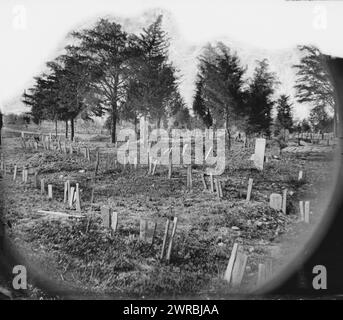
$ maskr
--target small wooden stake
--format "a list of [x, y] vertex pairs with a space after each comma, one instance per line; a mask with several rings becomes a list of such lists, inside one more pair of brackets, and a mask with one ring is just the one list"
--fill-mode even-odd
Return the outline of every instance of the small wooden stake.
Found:
[[287, 200], [287, 194], [288, 190], [286, 189], [283, 190], [282, 206], [282, 211], [285, 215], [286, 214]]
[[91, 191], [91, 198], [90, 203], [93, 204], [94, 202], [94, 186]]
[[113, 232], [116, 232], [118, 225], [118, 213], [116, 212], [112, 212], [111, 215], [111, 228]]
[[63, 202], [66, 203], [67, 203], [68, 199], [68, 184], [67, 180], [64, 184], [64, 198]]
[[14, 166], [13, 180], [14, 182], [16, 180], [17, 170], [17, 165]]
[[38, 188], [38, 173], [39, 172], [35, 171], [34, 176], [34, 188]]
[[300, 170], [299, 173], [298, 177], [298, 181], [301, 181], [303, 178], [303, 171]]
[[75, 189], [74, 187], [71, 187], [69, 197], [69, 207], [72, 208], [73, 208], [74, 197]]
[[304, 219], [305, 223], [310, 223], [310, 203], [309, 201], [305, 201], [304, 210]]
[[247, 255], [243, 253], [238, 251], [237, 254], [236, 259], [232, 273], [232, 282], [231, 280], [232, 287], [236, 288], [240, 286], [243, 279], [245, 269], [247, 261]]
[[202, 174], [201, 177], [204, 189], [205, 192], [207, 190], [207, 186], [205, 178], [205, 174]]
[[218, 200], [220, 200], [221, 196], [220, 198], [220, 193], [219, 180], [217, 179], [215, 179], [215, 183], [217, 196]]
[[234, 263], [235, 262], [238, 248], [238, 244], [236, 243], [234, 243], [233, 247], [229, 260], [224, 277], [224, 278], [230, 285], [231, 280]]
[[170, 157], [169, 161], [168, 174], [168, 179], [171, 179], [172, 175], [172, 160]]
[[252, 187], [253, 183], [253, 179], [251, 178], [249, 178], [248, 187], [247, 195], [246, 197], [246, 201], [250, 201], [251, 197]]
[[96, 177], [98, 173], [98, 172], [100, 157], [99, 151], [97, 151], [96, 154], [96, 158], [95, 171], [94, 176]]
[[187, 170], [187, 187], [190, 191], [192, 188], [192, 169], [191, 165], [188, 165]]
[[162, 248], [160, 257], [161, 261], [163, 259], [165, 250], [166, 244], [168, 237], [170, 221], [171, 220], [167, 219], [165, 228], [165, 232], [164, 234]]
[[81, 207], [80, 196], [80, 192], [79, 185], [77, 182], [76, 186], [75, 197], [76, 207], [76, 211], [81, 212]]
[[52, 186], [50, 183], [48, 186], [48, 199], [53, 199]]
[[211, 192], [214, 193], [214, 186], [213, 175], [214, 174], [210, 173], [210, 182]]
[[174, 217], [173, 223], [173, 227], [172, 232], [170, 238], [167, 254], [166, 259], [168, 261], [170, 261], [171, 254], [173, 241], [175, 235], [177, 224], [178, 217]]
[[45, 193], [45, 181], [43, 177], [41, 180], [41, 195], [44, 195]]
[[218, 181], [219, 187], [219, 192], [220, 198], [223, 198], [223, 194], [221, 181], [220, 180]]
[[305, 220], [304, 209], [303, 201], [299, 201], [300, 215], [300, 221], [304, 221]]
[[140, 240], [142, 241], [146, 241], [146, 236], [147, 224], [147, 220], [143, 219], [140, 219]]
[[152, 175], [155, 175], [156, 168], [158, 163], [158, 160], [155, 160], [153, 168]]

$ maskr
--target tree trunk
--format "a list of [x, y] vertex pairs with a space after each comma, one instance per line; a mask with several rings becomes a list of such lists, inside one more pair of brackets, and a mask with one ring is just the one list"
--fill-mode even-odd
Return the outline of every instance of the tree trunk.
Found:
[[74, 120], [72, 117], [71, 122], [71, 141], [74, 141]]
[[231, 148], [231, 135], [229, 125], [229, 116], [227, 112], [226, 114], [225, 123], [225, 127], [228, 140], [228, 150], [232, 149]]
[[111, 133], [111, 137], [112, 143], [115, 143], [116, 141], [116, 132], [117, 116], [117, 107], [115, 102], [112, 106], [112, 118]]
[[57, 126], [58, 123], [56, 119], [55, 121], [55, 136], [57, 140], [58, 131]]
[[65, 123], [65, 137], [67, 140], [68, 136], [68, 120], [66, 120]]

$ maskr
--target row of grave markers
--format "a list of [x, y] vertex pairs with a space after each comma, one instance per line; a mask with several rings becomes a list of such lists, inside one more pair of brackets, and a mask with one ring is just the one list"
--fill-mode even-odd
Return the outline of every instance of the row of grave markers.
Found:
[[[166, 259], [166, 261], [170, 261], [173, 243], [176, 233], [178, 217], [174, 217], [172, 221], [167, 217], [165, 228], [160, 256], [160, 260]], [[140, 219], [140, 233], [139, 238], [141, 241], [149, 243], [151, 245], [153, 244], [156, 232], [157, 222], [147, 219]], [[111, 207], [107, 206], [102, 206], [101, 211], [102, 225], [106, 228], [110, 229], [112, 232], [116, 232], [118, 228], [118, 213], [114, 211]]]
[[[224, 275], [224, 279], [228, 282], [229, 286], [236, 288], [240, 287], [243, 280], [248, 258], [248, 257], [243, 250], [243, 246], [238, 244], [239, 243], [234, 243], [226, 270]], [[258, 276], [256, 285], [261, 286], [267, 282], [271, 278], [273, 274], [273, 270], [272, 259], [268, 258], [265, 264], [259, 262], [258, 269]]]
[[[229, 283], [229, 285], [235, 288], [241, 285], [246, 267], [248, 256], [243, 251], [243, 247], [235, 243], [233, 247], [227, 267], [223, 278]], [[166, 221], [160, 257], [161, 260], [170, 261], [174, 238], [176, 233], [178, 217], [174, 217], [171, 221], [168, 217]], [[156, 222], [148, 219], [140, 219], [140, 230], [139, 239], [152, 245], [155, 237], [157, 224]], [[118, 213], [114, 211], [109, 206], [103, 206], [101, 209], [102, 222], [103, 226], [112, 230], [112, 232], [116, 232], [118, 228]], [[272, 260], [268, 258], [266, 264], [259, 264], [257, 285], [261, 285], [265, 283], [272, 274]]]
[[[75, 187], [70, 185], [70, 180], [66, 180], [64, 187], [64, 203], [68, 203], [71, 210], [75, 207], [77, 212], [81, 212], [80, 190], [78, 182]], [[28, 177], [29, 171], [25, 165], [22, 170], [22, 180], [24, 184], [28, 183]], [[40, 181], [40, 190], [42, 196], [46, 194], [45, 180], [43, 177]], [[49, 200], [53, 199], [53, 184], [48, 184], [47, 196]], [[38, 188], [38, 173], [36, 170], [34, 173], [34, 188]], [[13, 169], [13, 181], [16, 181], [18, 170], [17, 164]]]

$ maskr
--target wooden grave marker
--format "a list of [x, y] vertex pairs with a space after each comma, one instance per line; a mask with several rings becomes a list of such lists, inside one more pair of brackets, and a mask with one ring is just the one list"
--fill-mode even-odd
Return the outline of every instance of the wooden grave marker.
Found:
[[210, 173], [210, 183], [211, 193], [214, 193], [214, 184], [213, 175], [214, 174]]
[[171, 219], [167, 218], [165, 229], [163, 240], [163, 242], [161, 252], [160, 259], [162, 260], [164, 256], [166, 246], [168, 238], [170, 222], [170, 220]]
[[236, 288], [240, 286], [243, 279], [247, 261], [247, 255], [243, 253], [241, 249], [243, 247], [239, 247], [237, 251], [237, 253], [234, 265], [232, 272], [232, 276], [231, 283], [232, 287]]
[[169, 240], [169, 244], [167, 252], [166, 260], [169, 261], [170, 261], [171, 254], [173, 242], [176, 231], [177, 226], [177, 222], [178, 218], [176, 217], [174, 217], [173, 222], [173, 227], [171, 235]]
[[45, 181], [43, 177], [41, 180], [41, 195], [44, 195], [45, 193]]
[[17, 165], [15, 165], [14, 168], [13, 177], [13, 181], [17, 180], [16, 179], [17, 173]]
[[309, 201], [305, 201], [304, 208], [304, 219], [305, 223], [310, 223], [310, 203]]
[[112, 209], [110, 207], [106, 206], [102, 206], [101, 209], [102, 225], [107, 228], [110, 228], [111, 224], [111, 217]]
[[305, 220], [304, 209], [304, 205], [303, 201], [299, 201], [300, 217], [300, 221], [304, 221]]
[[207, 186], [204, 172], [201, 176], [202, 181], [204, 189], [205, 192], [207, 190]]
[[253, 179], [251, 178], [249, 178], [248, 184], [248, 188], [247, 192], [246, 201], [250, 201], [251, 197], [252, 188], [253, 184]]
[[232, 276], [232, 273], [234, 265], [236, 258], [238, 248], [238, 244], [236, 243], [234, 243], [229, 260], [224, 276], [224, 279], [230, 284]]
[[81, 212], [81, 207], [80, 192], [79, 183], [76, 183], [75, 197], [76, 209], [77, 212]]
[[48, 199], [51, 200], [53, 199], [53, 194], [52, 187], [53, 187], [50, 183], [48, 186]]
[[282, 205], [282, 211], [285, 215], [286, 214], [287, 206], [287, 194], [288, 190], [286, 189], [283, 190]]
[[118, 213], [116, 212], [111, 212], [110, 219], [111, 230], [114, 232], [116, 232], [118, 227]]

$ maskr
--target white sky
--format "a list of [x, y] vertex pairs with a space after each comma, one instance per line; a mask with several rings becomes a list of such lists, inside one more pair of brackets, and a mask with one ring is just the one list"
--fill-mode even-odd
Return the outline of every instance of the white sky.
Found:
[[343, 29], [343, 1], [292, 1], [272, 0], [266, 1], [250, 0], [240, 1], [220, 0], [83, 0], [60, 0], [56, 1], [38, 0], [27, 0], [23, 1], [9, 0], [0, 0], [0, 33], [1, 45], [0, 57], [0, 105], [23, 92], [34, 76], [38, 74], [46, 61], [54, 57], [57, 48], [69, 31], [88, 20], [100, 15], [113, 15], [125, 17], [136, 16], [150, 9], [160, 8], [168, 10], [175, 20], [178, 31], [186, 41], [199, 44], [220, 37], [226, 36], [244, 43], [267, 49], [279, 49], [289, 48], [301, 43], [310, 43], [318, 45], [324, 52], [338, 56], [343, 56], [343, 43], [341, 33]]

